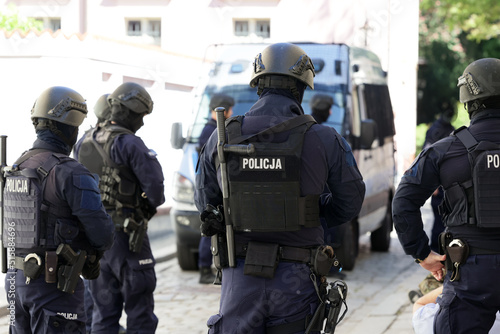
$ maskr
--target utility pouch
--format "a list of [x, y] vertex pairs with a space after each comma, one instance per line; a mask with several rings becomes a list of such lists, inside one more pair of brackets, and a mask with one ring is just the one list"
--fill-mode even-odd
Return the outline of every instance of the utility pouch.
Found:
[[124, 222], [124, 230], [129, 236], [129, 250], [135, 253], [139, 253], [141, 251], [144, 238], [147, 231], [147, 226], [148, 222], [146, 219], [142, 219], [138, 224], [132, 217], [127, 217]]
[[278, 253], [279, 245], [275, 244], [258, 242], [251, 241], [248, 244], [245, 260], [244, 270], [244, 274], [254, 276], [266, 278], [273, 278], [278, 264]]
[[335, 257], [334, 252], [332, 247], [327, 245], [328, 246], [320, 246], [313, 252], [312, 257], [313, 255], [312, 261], [313, 271], [316, 275], [321, 276], [326, 276], [329, 272], [335, 261]]
[[48, 283], [56, 283], [57, 281], [57, 269], [58, 259], [57, 255], [55, 251], [46, 251], [45, 254], [45, 282]]
[[33, 253], [31, 253], [26, 256], [23, 263], [23, 269], [24, 275], [26, 278], [26, 284], [29, 284], [31, 279], [37, 279], [43, 271], [43, 267], [42, 262], [40, 258], [37, 254]]
[[460, 280], [460, 265], [466, 262], [469, 252], [469, 248], [467, 244], [463, 241], [459, 239], [453, 239], [449, 244], [447, 248], [447, 256], [450, 260], [453, 266], [451, 275], [450, 280], [451, 282]]

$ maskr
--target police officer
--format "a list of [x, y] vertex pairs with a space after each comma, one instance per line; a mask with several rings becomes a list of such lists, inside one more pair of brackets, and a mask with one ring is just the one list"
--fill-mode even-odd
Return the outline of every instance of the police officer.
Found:
[[327, 94], [317, 93], [312, 98], [310, 101], [311, 114], [314, 118], [318, 124], [326, 122], [331, 113], [331, 107], [333, 104], [333, 98]]
[[[216, 93], [211, 98], [209, 106], [210, 112], [210, 118], [205, 125], [200, 135], [198, 145], [198, 150], [200, 151], [216, 128], [216, 115], [215, 108], [220, 107], [225, 108], [225, 119], [231, 117], [233, 107], [235, 103], [234, 99], [229, 95], [222, 93]], [[199, 244], [199, 254], [198, 265], [200, 269], [200, 274], [199, 283], [204, 284], [210, 284], [214, 282], [215, 277], [212, 271], [212, 254], [210, 246], [211, 245], [211, 241], [209, 237], [201, 236]]]
[[[433, 273], [436, 280], [443, 277], [443, 260], [446, 265], [443, 293], [437, 302], [441, 306], [435, 321], [434, 329], [436, 333], [487, 333], [495, 321], [495, 314], [500, 308], [500, 287], [498, 283], [500, 276], [500, 217], [498, 185], [500, 167], [498, 162], [500, 138], [500, 60], [495, 58], [483, 58], [475, 61], [468, 65], [458, 80], [460, 102], [464, 103], [471, 121], [470, 126], [457, 129], [452, 135], [435, 143], [423, 151], [403, 176], [393, 200], [393, 218], [398, 237], [406, 253], [414, 257], [421, 266]], [[438, 254], [430, 249], [428, 238], [424, 232], [420, 209], [438, 186], [444, 187], [444, 198], [441, 210], [446, 229], [440, 238], [445, 255]]]
[[156, 212], [156, 208], [164, 203], [164, 179], [162, 169], [156, 157], [155, 152], [147, 148], [143, 141], [134, 133], [142, 127], [144, 116], [152, 112], [153, 102], [148, 92], [140, 85], [128, 82], [119, 86], [107, 97], [111, 110], [110, 122], [97, 129], [94, 136], [87, 136], [82, 143], [77, 159], [100, 177], [99, 185], [104, 206], [113, 219], [116, 229], [114, 245], [101, 261], [101, 273], [99, 278], [90, 282], [90, 287], [94, 305], [92, 325], [92, 333], [118, 333], [120, 320], [123, 308], [127, 315], [127, 332], [155, 333], [158, 321], [154, 313], [154, 305], [153, 292], [156, 286], [155, 263], [147, 233], [147, 222]]
[[[11, 322], [10, 333], [85, 333], [84, 286], [80, 277], [95, 278], [99, 272], [98, 262], [103, 252], [111, 247], [113, 241], [114, 227], [101, 202], [97, 180], [84, 166], [68, 156], [76, 140], [79, 126], [87, 115], [86, 103], [82, 96], [71, 88], [56, 86], [44, 90], [36, 101], [31, 111], [31, 118], [38, 136], [32, 148], [24, 153], [14, 164], [6, 179], [4, 210], [5, 221], [3, 235], [12, 237], [9, 252], [9, 270], [6, 276], [6, 287], [9, 305], [15, 306], [15, 319]], [[32, 189], [24, 194], [24, 187], [14, 187], [25, 182]], [[40, 208], [29, 214], [30, 207], [37, 207], [37, 201], [43, 202]], [[35, 186], [41, 184], [40, 196], [36, 195]], [[31, 181], [20, 178], [36, 175]], [[83, 269], [78, 268], [84, 263]]]
[[[229, 144], [252, 144], [256, 149], [255, 155], [248, 156], [227, 153], [227, 172], [230, 192], [228, 218], [233, 223], [236, 261], [235, 267], [223, 266], [220, 311], [206, 322], [211, 333], [303, 333], [308, 326], [314, 333], [320, 330], [324, 319], [318, 318], [319, 322], [309, 322], [320, 301], [315, 289], [320, 285], [319, 277], [330, 269], [331, 261], [320, 274], [309, 266], [315, 263], [310, 256], [314, 254], [330, 258], [333, 252], [323, 246], [323, 229], [320, 223], [320, 215], [325, 215], [332, 224], [343, 224], [358, 214], [364, 197], [365, 187], [349, 145], [333, 128], [316, 125], [311, 115], [304, 115], [301, 103], [306, 86], [313, 88], [314, 67], [311, 60], [299, 46], [287, 43], [277, 43], [267, 47], [256, 57], [250, 85], [258, 88], [259, 99], [244, 116], [230, 118], [226, 123]], [[212, 134], [201, 154], [196, 181], [195, 202], [200, 214], [204, 235], [224, 234], [225, 228], [217, 218], [223, 202], [221, 183], [218, 179], [219, 167], [217, 163], [217, 134]], [[320, 197], [326, 184], [332, 192]]]

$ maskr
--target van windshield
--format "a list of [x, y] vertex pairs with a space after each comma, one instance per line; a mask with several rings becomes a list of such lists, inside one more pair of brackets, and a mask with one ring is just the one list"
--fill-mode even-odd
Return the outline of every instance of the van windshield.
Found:
[[[197, 97], [198, 102], [194, 105], [199, 105], [195, 120], [190, 130], [189, 143], [197, 143], [202, 130], [205, 125], [211, 116], [209, 108], [209, 103], [213, 94], [218, 93], [224, 93], [233, 97], [235, 101], [235, 105], [233, 108], [233, 116], [244, 115], [258, 99], [257, 88], [252, 88], [247, 84], [243, 85], [233, 85], [220, 87], [218, 86], [207, 86], [201, 95]], [[317, 93], [328, 94], [333, 98], [334, 104], [331, 109], [331, 114], [327, 120], [323, 125], [327, 125], [335, 128], [338, 132], [342, 134], [345, 115], [345, 102], [342, 87], [338, 86], [329, 86], [321, 85], [315, 85], [315, 90], [306, 89], [302, 104], [305, 114], [311, 114], [311, 110], [309, 104], [310, 99]]]

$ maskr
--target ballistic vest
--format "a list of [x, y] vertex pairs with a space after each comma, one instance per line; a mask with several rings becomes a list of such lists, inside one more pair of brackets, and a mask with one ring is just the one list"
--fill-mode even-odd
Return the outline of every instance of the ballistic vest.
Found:
[[[93, 173], [99, 175], [99, 187], [103, 204], [107, 211], [114, 210], [118, 211], [118, 215], [121, 216], [121, 208], [128, 208], [135, 209], [139, 207], [140, 190], [137, 179], [133, 173], [128, 167], [116, 164], [110, 157], [111, 147], [116, 137], [123, 134], [133, 134], [133, 132], [123, 127], [116, 125], [109, 125], [102, 128], [98, 127], [94, 129], [86, 136], [82, 142], [78, 156], [80, 162], [88, 168]], [[113, 216], [114, 223], [119, 223], [116, 216]]]
[[[301, 155], [305, 133], [316, 121], [309, 115], [302, 115], [291, 119], [254, 135], [246, 136], [241, 136], [241, 123], [243, 116], [231, 118], [226, 127], [228, 135], [228, 144], [243, 144], [252, 143], [255, 147], [255, 154], [250, 156], [228, 153], [226, 159], [229, 188], [229, 215], [235, 231], [275, 232], [299, 230], [303, 227], [315, 227], [320, 225], [319, 214], [319, 194], [304, 196], [300, 195], [300, 175]], [[288, 140], [278, 143], [267, 141], [263, 142], [258, 139], [289, 131]]]
[[[54, 193], [53, 185], [46, 185], [46, 179], [52, 169], [57, 165], [71, 159], [68, 156], [39, 149], [35, 149], [28, 152], [18, 159], [11, 170], [6, 172], [3, 207], [4, 219], [3, 239], [4, 247], [16, 249], [29, 249], [39, 247], [47, 249], [54, 249], [59, 243], [68, 241], [61, 238], [60, 230], [69, 229], [74, 226], [72, 238], [76, 237], [78, 233], [78, 221], [72, 214], [70, 207], [64, 202], [50, 204], [44, 200], [44, 191]], [[29, 159], [35, 155], [40, 155], [42, 163], [40, 164], [39, 159]], [[62, 225], [62, 222], [69, 224], [63, 226], [56, 227], [57, 224]]]
[[467, 149], [472, 178], [469, 180], [460, 184], [456, 184], [445, 190], [445, 198], [442, 205], [445, 209], [439, 209], [445, 213], [444, 221], [446, 226], [456, 226], [468, 224], [483, 228], [500, 228], [500, 145], [487, 141], [478, 142], [465, 126], [456, 130], [454, 133]]

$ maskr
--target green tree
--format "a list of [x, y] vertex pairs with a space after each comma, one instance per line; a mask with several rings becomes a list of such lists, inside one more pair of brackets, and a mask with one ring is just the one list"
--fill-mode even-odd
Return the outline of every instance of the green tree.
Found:
[[458, 101], [457, 79], [463, 73], [463, 69], [471, 62], [476, 59], [488, 57], [497, 57], [500, 52], [500, 42], [497, 38], [500, 34], [499, 24], [500, 20], [500, 8], [497, 4], [497, 0], [421, 0], [420, 7], [419, 55], [421, 60], [418, 75], [419, 79], [417, 109], [417, 124], [432, 122], [440, 112], [441, 102], [447, 102], [455, 105]]
[[12, 31], [18, 29], [24, 32], [34, 29], [40, 31], [43, 29], [43, 24], [42, 22], [32, 18], [27, 18], [19, 16], [18, 10], [16, 9], [15, 5], [12, 4], [6, 7], [0, 8], [0, 29], [4, 29], [8, 31]]

